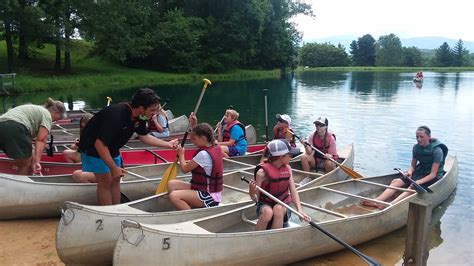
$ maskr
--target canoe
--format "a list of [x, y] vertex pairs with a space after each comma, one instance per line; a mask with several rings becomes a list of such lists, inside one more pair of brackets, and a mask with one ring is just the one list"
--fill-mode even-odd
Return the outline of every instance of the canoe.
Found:
[[[176, 151], [171, 149], [133, 149], [125, 150], [121, 149], [121, 154], [123, 161], [125, 167], [150, 164], [157, 164], [174, 161], [176, 157]], [[81, 169], [81, 163], [66, 163], [64, 156], [60, 153], [56, 153], [51, 156], [44, 154], [41, 159], [42, 168], [41, 173], [43, 175], [52, 175], [71, 174], [73, 171]], [[12, 174], [16, 174], [16, 167], [13, 160], [9, 158], [3, 153], [0, 156], [0, 173]], [[193, 159], [192, 158], [197, 149], [194, 145], [185, 149], [185, 160]], [[265, 144], [248, 145], [248, 152], [257, 152], [262, 150], [265, 148]]]
[[423, 82], [423, 78], [422, 77], [418, 78], [416, 76], [413, 80], [414, 82], [419, 83]]
[[[90, 205], [97, 205], [97, 185], [94, 183], [77, 183], [73, 180], [71, 175], [41, 176], [26, 176], [20, 175], [0, 174], [0, 194], [3, 198], [0, 202], [0, 220], [24, 218], [55, 217], [60, 215], [60, 210], [64, 205], [64, 201], [72, 201]], [[132, 201], [153, 195], [162, 176], [171, 163], [163, 164], [140, 166], [127, 168], [127, 171], [135, 174], [126, 174], [121, 181], [121, 192]], [[248, 168], [253, 166], [231, 161], [224, 161], [224, 168], [225, 172]], [[178, 177], [189, 179], [190, 175], [186, 175], [180, 171], [178, 166]]]
[[[252, 168], [238, 172], [226, 174], [224, 178], [224, 189], [222, 193], [223, 202], [219, 207], [196, 209], [185, 211], [176, 211], [168, 199], [168, 194], [162, 194], [119, 205], [109, 206], [90, 206], [66, 201], [66, 208], [62, 215], [56, 231], [56, 249], [61, 260], [67, 264], [111, 264], [114, 246], [121, 227], [121, 221], [125, 219], [132, 219], [137, 222], [152, 223], [175, 223], [221, 213], [250, 204], [250, 198], [247, 192], [249, 187], [239, 179], [243, 175], [252, 179]], [[330, 182], [343, 180], [348, 177], [341, 171], [335, 170], [325, 174], [319, 173], [309, 173], [294, 169], [292, 174], [296, 182], [300, 182], [303, 178], [310, 176], [314, 180], [299, 187], [299, 189]], [[347, 159], [342, 162], [345, 166], [352, 168], [353, 160], [352, 145], [348, 147]], [[293, 167], [300, 164], [299, 159], [291, 163]], [[97, 230], [97, 221], [101, 221], [101, 230]]]
[[[149, 224], [128, 220], [122, 221], [122, 229], [114, 250], [114, 265], [134, 264], [138, 261], [144, 265], [158, 263], [165, 265], [185, 265], [260, 264], [287, 264], [339, 250], [343, 247], [307, 223], [301, 222], [293, 214], [291, 221], [292, 226], [282, 229], [259, 231], [254, 231], [257, 217], [254, 206], [247, 206], [224, 213], [187, 222], [168, 224]], [[456, 157], [448, 156], [445, 166], [446, 173], [441, 180], [430, 186], [434, 193], [414, 194], [394, 204], [386, 203], [387, 207], [383, 210], [362, 206], [359, 202], [364, 199], [373, 199], [389, 185], [391, 180], [398, 176], [394, 174], [357, 180], [348, 180], [303, 190], [300, 194], [304, 211], [312, 217], [320, 226], [351, 245], [356, 245], [381, 236], [405, 226], [407, 221], [409, 203], [416, 199], [423, 199], [435, 207], [448, 198], [455, 188], [458, 174], [458, 165]], [[400, 193], [407, 189], [397, 189]]]

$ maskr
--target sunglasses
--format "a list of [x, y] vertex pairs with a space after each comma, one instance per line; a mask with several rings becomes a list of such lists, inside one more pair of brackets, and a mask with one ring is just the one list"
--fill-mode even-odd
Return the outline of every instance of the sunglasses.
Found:
[[288, 122], [280, 118], [276, 120], [278, 121], [277, 122], [283, 123], [287, 123]]
[[320, 127], [325, 127], [325, 124], [316, 123], [315, 126]]

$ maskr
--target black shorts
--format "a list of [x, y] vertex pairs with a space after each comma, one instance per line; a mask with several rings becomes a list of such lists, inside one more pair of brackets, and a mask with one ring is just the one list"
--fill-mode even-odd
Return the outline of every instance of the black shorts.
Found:
[[0, 149], [4, 151], [7, 156], [13, 159], [19, 159], [28, 158], [32, 156], [32, 143], [30, 134], [27, 128], [23, 124], [10, 120], [0, 122]]

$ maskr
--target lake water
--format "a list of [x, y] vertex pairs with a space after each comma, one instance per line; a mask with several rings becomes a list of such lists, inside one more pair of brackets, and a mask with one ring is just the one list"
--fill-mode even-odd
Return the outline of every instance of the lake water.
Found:
[[[432, 242], [427, 265], [460, 265], [473, 264], [473, 212], [472, 201], [474, 182], [473, 174], [474, 144], [473, 124], [474, 102], [474, 72], [450, 73], [425, 72], [424, 84], [420, 89], [412, 81], [413, 73], [374, 72], [304, 72], [281, 80], [271, 80], [239, 82], [217, 82], [209, 88], [205, 95], [198, 113], [198, 119], [215, 125], [229, 105], [233, 105], [240, 113], [242, 123], [254, 125], [261, 140], [265, 140], [265, 114], [263, 89], [268, 87], [269, 132], [275, 124], [275, 113], [288, 113], [292, 119], [292, 126], [296, 133], [306, 137], [314, 128], [312, 122], [319, 114], [328, 117], [330, 130], [336, 133], [338, 146], [355, 143], [355, 170], [365, 176], [371, 176], [392, 173], [394, 167], [406, 168], [410, 162], [412, 145], [416, 143], [415, 130], [420, 124], [431, 127], [433, 137], [439, 138], [450, 148], [450, 154], [458, 156], [459, 164], [458, 188], [443, 206], [435, 210], [434, 217], [438, 220], [432, 230]], [[106, 96], [111, 96], [114, 103], [129, 99], [135, 89], [115, 91], [81, 91], [42, 93], [17, 97], [2, 98], [1, 112], [15, 104], [26, 102], [43, 103], [48, 96], [74, 99], [71, 107], [99, 108], [106, 104]], [[405, 228], [359, 246], [359, 248], [385, 265], [401, 264], [405, 241]], [[193, 86], [164, 86], [154, 88], [175, 115], [188, 114], [193, 110], [202, 85], [197, 84]], [[308, 264], [364, 264], [347, 250], [316, 259], [308, 260]]]

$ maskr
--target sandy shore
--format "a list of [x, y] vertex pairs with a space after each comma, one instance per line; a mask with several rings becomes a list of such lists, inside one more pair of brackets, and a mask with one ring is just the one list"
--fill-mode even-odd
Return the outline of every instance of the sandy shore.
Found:
[[28, 264], [29, 265], [64, 265], [60, 260], [57, 254], [55, 246], [55, 233], [57, 224], [59, 220], [57, 217], [50, 219], [15, 220], [7, 221], [0, 221], [0, 265]]

